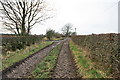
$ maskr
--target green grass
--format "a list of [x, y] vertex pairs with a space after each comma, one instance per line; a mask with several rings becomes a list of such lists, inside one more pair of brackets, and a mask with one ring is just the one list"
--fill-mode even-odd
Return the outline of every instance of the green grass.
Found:
[[[52, 37], [51, 40], [60, 40], [65, 38], [62, 37], [58, 38]], [[49, 40], [46, 36], [43, 40]]]
[[84, 79], [85, 78], [103, 78], [105, 77], [102, 77], [106, 75], [102, 75], [99, 71], [100, 70], [95, 69], [93, 64], [91, 60], [85, 57], [85, 53], [76, 45], [71, 41], [70, 42], [70, 48], [74, 56], [75, 61], [78, 68], [78, 71], [79, 75], [82, 75]]
[[25, 49], [16, 51], [14, 52], [9, 52], [9, 54], [3, 55], [2, 60], [2, 69], [4, 69], [10, 66], [16, 62], [17, 62], [23, 59], [36, 52], [46, 46], [52, 43], [50, 42], [40, 42], [40, 43], [26, 47]]
[[59, 38], [54, 38], [51, 40], [60, 40], [65, 38], [61, 37]]
[[43, 62], [41, 62], [37, 65], [35, 70], [33, 71], [29, 77], [30, 78], [51, 78], [51, 75], [54, 67], [55, 67], [57, 59], [61, 46], [62, 45], [59, 45], [53, 49], [49, 54], [49, 55], [45, 57], [42, 61]]

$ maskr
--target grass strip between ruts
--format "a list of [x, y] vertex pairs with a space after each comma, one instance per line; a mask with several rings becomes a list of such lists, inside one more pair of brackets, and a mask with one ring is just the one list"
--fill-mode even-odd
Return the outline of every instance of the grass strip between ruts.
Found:
[[49, 55], [44, 58], [36, 67], [36, 68], [31, 74], [29, 77], [30, 78], [51, 78], [52, 76], [51, 75], [56, 64], [59, 53], [61, 48], [62, 44], [59, 45], [52, 50], [49, 54]]

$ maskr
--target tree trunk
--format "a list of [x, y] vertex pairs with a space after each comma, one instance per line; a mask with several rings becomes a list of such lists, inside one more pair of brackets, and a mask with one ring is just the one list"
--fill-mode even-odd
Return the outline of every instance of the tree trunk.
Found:
[[22, 23], [22, 27], [21, 34], [24, 35], [26, 34], [25, 23], [26, 14], [25, 11], [25, 2], [23, 2], [23, 15], [22, 20], [23, 18]]

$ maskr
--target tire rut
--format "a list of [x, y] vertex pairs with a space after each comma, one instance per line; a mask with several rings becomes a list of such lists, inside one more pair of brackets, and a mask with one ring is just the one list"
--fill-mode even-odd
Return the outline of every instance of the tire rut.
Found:
[[18, 62], [6, 69], [2, 71], [2, 78], [25, 78], [28, 77], [26, 76], [30, 74], [30, 72], [31, 72], [35, 69], [36, 65], [37, 64], [45, 57], [46, 57], [51, 50], [62, 42], [63, 41], [59, 42], [55, 42], [52, 44], [46, 47], [35, 53], [31, 55], [25, 59]]
[[68, 41], [65, 41], [63, 44], [62, 48], [59, 55], [56, 67], [55, 68], [53, 73], [52, 78], [81, 78], [79, 77], [78, 76], [76, 70], [75, 64], [73, 58], [72, 59], [72, 54], [71, 54]]

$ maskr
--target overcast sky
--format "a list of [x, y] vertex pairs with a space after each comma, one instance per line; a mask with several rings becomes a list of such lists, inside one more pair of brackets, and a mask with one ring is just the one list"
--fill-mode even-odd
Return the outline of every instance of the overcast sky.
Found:
[[44, 24], [40, 25], [36, 25], [36, 27], [32, 29], [32, 34], [44, 34], [46, 33], [46, 29], [50, 29], [49, 28], [56, 30], [55, 31], [61, 32], [61, 28], [67, 23], [69, 23], [73, 24], [73, 29], [76, 28], [77, 30], [77, 34], [89, 34], [96, 33], [94, 34], [105, 33], [117, 33], [118, 31], [118, 1], [120, 1], [120, 0], [47, 0], [50, 7], [53, 7], [55, 11], [55, 17], [44, 22]]

